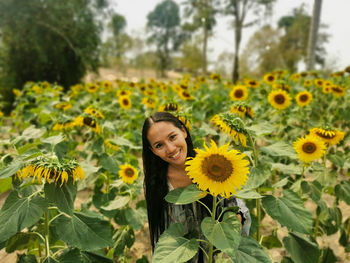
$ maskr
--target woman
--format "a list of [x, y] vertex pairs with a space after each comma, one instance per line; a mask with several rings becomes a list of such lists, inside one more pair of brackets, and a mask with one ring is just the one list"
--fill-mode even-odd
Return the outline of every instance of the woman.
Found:
[[[145, 120], [142, 132], [143, 150], [142, 154], [143, 160], [145, 196], [147, 205], [148, 218], [151, 242], [153, 251], [156, 244], [161, 234], [174, 222], [179, 222], [184, 225], [186, 233], [190, 235], [195, 234], [200, 235], [200, 224], [202, 219], [208, 215], [206, 210], [196, 202], [188, 205], [180, 205], [168, 204], [164, 198], [169, 191], [177, 188], [189, 186], [192, 182], [185, 172], [185, 166], [186, 158], [195, 156], [192, 140], [189, 132], [183, 123], [173, 115], [167, 112], [156, 112]], [[250, 221], [249, 211], [242, 201], [238, 199], [232, 198], [225, 201], [224, 206], [236, 206], [240, 207], [239, 215], [243, 226], [242, 234], [246, 235], [249, 233]], [[212, 203], [211, 196], [207, 195], [202, 201], [210, 207]], [[191, 260], [190, 262], [203, 262], [202, 256], [198, 255], [196, 259]]]

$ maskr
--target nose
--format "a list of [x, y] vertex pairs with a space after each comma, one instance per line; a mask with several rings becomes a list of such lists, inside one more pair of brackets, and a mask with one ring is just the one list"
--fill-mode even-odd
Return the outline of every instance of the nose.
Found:
[[169, 142], [166, 144], [167, 153], [171, 153], [176, 150], [176, 147], [173, 143]]

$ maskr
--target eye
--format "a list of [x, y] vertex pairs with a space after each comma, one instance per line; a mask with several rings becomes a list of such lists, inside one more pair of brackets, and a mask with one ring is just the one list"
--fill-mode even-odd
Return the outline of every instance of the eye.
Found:
[[169, 137], [171, 141], [174, 141], [175, 140], [177, 135], [175, 134], [173, 135], [172, 135]]
[[156, 144], [155, 147], [156, 149], [160, 149], [162, 146], [162, 144], [158, 143], [160, 144]]

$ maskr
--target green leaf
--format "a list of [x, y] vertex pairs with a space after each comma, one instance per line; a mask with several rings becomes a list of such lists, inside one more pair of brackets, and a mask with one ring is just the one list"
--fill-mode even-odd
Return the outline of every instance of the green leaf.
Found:
[[11, 177], [13, 175], [19, 170], [22, 168], [23, 162], [21, 159], [16, 159], [8, 166], [0, 170], [0, 179]]
[[210, 127], [207, 123], [203, 122], [202, 122], [200, 127], [197, 132], [201, 134], [203, 134], [203, 138], [205, 136], [212, 135], [216, 135], [218, 134], [216, 130]]
[[125, 216], [130, 225], [136, 230], [140, 230], [144, 225], [146, 223], [147, 217], [147, 211], [145, 208], [141, 207], [137, 208], [138, 209], [133, 209], [129, 207], [125, 210]]
[[207, 194], [206, 192], [199, 190], [193, 183], [189, 186], [184, 188], [177, 188], [171, 191], [166, 195], [165, 200], [170, 203], [179, 204], [187, 204], [192, 203], [206, 196]]
[[156, 245], [152, 259], [152, 263], [164, 263], [175, 262], [180, 263], [185, 262], [189, 260], [195, 256], [198, 251], [199, 244], [196, 239], [187, 239], [183, 237], [184, 233], [184, 227], [179, 223], [171, 225], [160, 237]]
[[306, 182], [307, 181], [302, 181], [301, 186], [302, 191], [310, 197], [313, 201], [317, 203], [321, 198], [322, 192], [322, 186], [318, 181], [314, 181], [310, 183]]
[[35, 255], [31, 255], [21, 254], [23, 255], [18, 255], [18, 258], [17, 263], [37, 263], [37, 261]]
[[118, 196], [106, 206], [102, 206], [101, 208], [108, 211], [115, 210], [123, 207], [128, 204], [128, 203], [130, 200], [130, 196]]
[[284, 190], [283, 193], [284, 196], [282, 197], [267, 196], [262, 199], [262, 203], [264, 208], [269, 215], [274, 219], [278, 221], [282, 226], [285, 226], [295, 231], [307, 234], [311, 232], [313, 223], [312, 214], [309, 210], [305, 208], [303, 202], [298, 195], [293, 192], [289, 190]]
[[240, 191], [239, 191], [235, 194], [234, 195], [235, 197], [243, 199], [258, 199], [263, 197], [260, 194], [253, 190], [242, 190]]
[[98, 215], [85, 214], [81, 212], [75, 212], [71, 217], [67, 217], [63, 215], [60, 216], [53, 221], [53, 226], [55, 227], [58, 237], [69, 245], [72, 246], [89, 251], [95, 250], [106, 247], [112, 245], [112, 236], [111, 227], [109, 222], [101, 219]]
[[241, 237], [241, 227], [240, 223], [236, 214], [227, 212], [229, 213], [225, 213], [223, 221], [219, 222], [210, 217], [204, 218], [201, 224], [201, 228], [204, 235], [208, 240], [211, 243], [216, 247], [227, 254], [233, 259], [235, 258], [235, 255], [239, 245]]
[[7, 240], [9, 238], [26, 227], [30, 227], [39, 220], [46, 210], [48, 206], [44, 198], [38, 196], [20, 197], [17, 191], [12, 191], [6, 200], [0, 212], [0, 242]]
[[99, 162], [102, 167], [108, 171], [109, 171], [113, 174], [117, 174], [117, 173], [119, 169], [117, 164], [108, 154], [104, 153], [99, 157]]
[[338, 260], [333, 251], [331, 248], [327, 247], [327, 248], [322, 249], [321, 253], [321, 257], [322, 257], [321, 261], [318, 262], [322, 263], [333, 263], [338, 262]]
[[302, 172], [302, 167], [292, 164], [284, 165], [286, 164], [278, 163], [272, 163], [272, 168], [280, 171], [284, 174], [289, 174], [287, 175], [294, 174], [301, 174]]
[[236, 253], [236, 258], [235, 263], [270, 263], [271, 261], [269, 257], [264, 250], [254, 238], [248, 236], [248, 237], [243, 236], [241, 239], [238, 249]]
[[43, 262], [44, 263], [61, 263], [52, 257], [50, 256], [49, 256], [45, 258]]
[[7, 178], [3, 179], [0, 179], [0, 194], [6, 192], [12, 188], [12, 178]]
[[277, 235], [270, 235], [268, 236], [264, 236], [261, 244], [265, 247], [269, 249], [276, 248], [281, 248], [282, 246], [282, 244], [278, 238]]
[[72, 183], [73, 182], [72, 178], [69, 178], [68, 182], [60, 186], [57, 184], [53, 183], [49, 184], [50, 183], [45, 183], [44, 188], [45, 196], [49, 202], [50, 202], [57, 206], [59, 210], [68, 214], [71, 215], [73, 214], [74, 206], [74, 201], [76, 197], [77, 191], [77, 185]]
[[49, 137], [41, 139], [42, 143], [44, 143], [51, 144], [52, 146], [56, 145], [61, 142], [65, 139], [65, 136], [63, 134], [59, 134], [59, 135]]
[[348, 181], [341, 181], [339, 185], [338, 183], [335, 187], [335, 194], [339, 199], [345, 201], [349, 206], [350, 204], [350, 182]]
[[282, 141], [280, 141], [271, 145], [263, 147], [261, 147], [261, 151], [269, 155], [274, 156], [287, 156], [293, 159], [297, 159], [297, 155], [291, 145], [286, 143]]
[[286, 177], [284, 178], [278, 182], [272, 185], [273, 188], [277, 188], [285, 186], [287, 183], [288, 185], [289, 179], [290, 178]]
[[82, 251], [76, 248], [68, 248], [70, 249], [65, 249], [58, 259], [60, 263], [113, 263], [113, 260], [106, 257], [92, 252]]
[[267, 166], [263, 166], [259, 165], [259, 166], [251, 168], [247, 183], [244, 188], [245, 189], [255, 189], [264, 183], [271, 175], [271, 171]]
[[31, 248], [29, 247], [34, 247], [34, 244], [36, 244], [36, 241], [38, 237], [36, 234], [32, 233], [25, 233], [19, 232], [6, 241], [6, 251], [7, 253], [11, 253], [17, 250], [21, 250]]
[[113, 236], [114, 244], [113, 246], [115, 250], [114, 253], [117, 255], [122, 255], [125, 247], [131, 248], [135, 241], [135, 235], [133, 229], [129, 226], [124, 226], [119, 229], [117, 229]]
[[318, 262], [319, 256], [320, 256], [320, 252], [318, 247], [316, 243], [314, 243], [307, 239], [304, 235], [296, 233], [290, 232], [288, 236], [283, 239], [283, 242], [285, 247], [287, 251], [291, 256], [293, 262], [298, 263], [311, 263]]
[[257, 136], [266, 135], [266, 134], [270, 134], [275, 130], [274, 126], [267, 122], [260, 122], [258, 124], [246, 127], [246, 129], [253, 131]]
[[16, 141], [19, 141], [19, 139], [23, 139], [27, 140], [32, 139], [41, 138], [46, 131], [46, 129], [44, 128], [37, 129], [34, 125], [31, 125], [23, 131], [22, 136], [21, 134], [20, 138], [16, 138], [15, 142]]
[[126, 139], [122, 137], [116, 137], [115, 139], [111, 139], [112, 142], [119, 146], [126, 146], [132, 149], [141, 149], [142, 147], [134, 145], [133, 143]]
[[90, 163], [84, 161], [80, 163], [80, 165], [84, 172], [85, 176], [84, 180], [82, 180], [78, 181], [78, 191], [82, 190], [89, 186], [93, 185], [93, 184], [96, 180], [99, 177], [95, 174], [99, 169], [99, 168], [90, 164]]

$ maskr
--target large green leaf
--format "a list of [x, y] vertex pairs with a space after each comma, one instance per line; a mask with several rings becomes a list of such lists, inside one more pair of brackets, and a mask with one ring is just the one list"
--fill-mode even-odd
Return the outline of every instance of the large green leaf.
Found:
[[263, 197], [260, 194], [253, 190], [242, 190], [240, 191], [239, 191], [235, 194], [234, 195], [235, 197], [243, 199], [258, 199]]
[[171, 225], [160, 237], [156, 245], [154, 253], [152, 257], [152, 263], [166, 263], [173, 262], [180, 263], [185, 262], [189, 260], [194, 257], [198, 250], [199, 245], [196, 239], [187, 239], [183, 237], [184, 233], [184, 227], [179, 223]]
[[125, 216], [128, 222], [135, 230], [139, 230], [143, 227], [146, 222], [147, 218], [147, 212], [146, 208], [142, 207], [136, 208], [138, 209], [133, 209], [129, 207], [125, 210]]
[[336, 185], [335, 188], [335, 194], [339, 199], [345, 201], [349, 206], [350, 204], [350, 182], [348, 181], [341, 181], [340, 184]]
[[111, 227], [109, 222], [101, 219], [99, 215], [87, 214], [80, 212], [75, 212], [71, 217], [67, 217], [63, 215], [60, 216], [53, 221], [53, 224], [60, 239], [67, 243], [68, 245], [72, 246], [89, 251], [95, 250], [106, 247], [112, 245], [112, 236]]
[[206, 192], [199, 190], [193, 183], [189, 186], [184, 188], [177, 188], [171, 191], [166, 195], [165, 200], [170, 203], [179, 204], [188, 204], [198, 200], [206, 196], [207, 194]]
[[303, 202], [298, 195], [293, 192], [289, 190], [283, 190], [283, 197], [275, 197], [271, 195], [263, 198], [262, 201], [263, 206], [266, 211], [272, 218], [276, 220], [283, 226], [285, 226], [295, 231], [307, 234], [311, 232], [313, 223], [312, 214], [309, 210], [305, 208]]
[[269, 257], [264, 250], [255, 239], [251, 237], [246, 237], [244, 235], [241, 239], [238, 249], [236, 252], [236, 258], [235, 263], [270, 263], [271, 261]]
[[49, 256], [45, 258], [43, 262], [44, 263], [61, 263], [52, 257], [50, 256]]
[[66, 213], [71, 215], [73, 214], [74, 206], [74, 202], [77, 192], [77, 185], [73, 184], [73, 180], [70, 178], [68, 182], [60, 186], [58, 184], [52, 183], [51, 184], [47, 183], [45, 184], [44, 189], [47, 200], [57, 206], [59, 210]]
[[271, 145], [263, 147], [261, 147], [261, 151], [269, 155], [274, 156], [287, 156], [293, 159], [296, 159], [297, 157], [296, 153], [291, 145], [286, 143], [282, 141], [279, 141]]
[[18, 258], [17, 263], [37, 263], [37, 261], [35, 255], [31, 255], [21, 254], [23, 255], [18, 255]]
[[274, 130], [275, 129], [273, 125], [270, 124], [272, 123], [266, 122], [260, 122], [258, 124], [246, 127], [247, 129], [252, 131], [258, 136], [259, 136], [272, 133]]
[[10, 165], [0, 170], [0, 179], [11, 177], [13, 175], [19, 170], [20, 170], [23, 164], [23, 160], [19, 159], [14, 160]]
[[287, 251], [291, 256], [293, 262], [298, 263], [313, 263], [318, 262], [319, 256], [320, 256], [320, 252], [318, 247], [316, 243], [314, 243], [307, 239], [304, 235], [296, 233], [290, 232], [288, 236], [283, 239], [283, 242], [285, 247]]
[[109, 171], [114, 174], [117, 174], [118, 170], [119, 169], [117, 164], [115, 160], [105, 153], [103, 153], [99, 158], [99, 162], [102, 167], [108, 171]]
[[270, 177], [271, 173], [271, 169], [270, 169], [266, 166], [259, 165], [259, 166], [251, 168], [247, 183], [244, 187], [244, 189], [255, 189], [261, 185]]
[[113, 263], [113, 260], [106, 257], [102, 255], [98, 255], [98, 254], [92, 252], [82, 251], [76, 248], [70, 248], [65, 250], [64, 250], [62, 254], [60, 255], [58, 259], [60, 263]]
[[123, 254], [124, 248], [127, 247], [129, 248], [134, 244], [135, 240], [135, 235], [133, 229], [129, 226], [123, 226], [119, 229], [117, 229], [113, 236], [114, 244], [113, 246], [115, 250], [114, 253], [117, 255]]
[[208, 240], [211, 243], [217, 248], [229, 255], [233, 260], [239, 245], [241, 237], [241, 227], [240, 223], [236, 214], [228, 212], [229, 213], [225, 213], [223, 221], [220, 222], [210, 217], [204, 218], [201, 224], [202, 231], [204, 235]]
[[310, 183], [306, 181], [302, 181], [301, 184], [301, 188], [303, 192], [304, 193], [308, 195], [313, 201], [317, 203], [321, 198], [322, 192], [322, 186], [318, 181], [314, 181]]
[[116, 137], [115, 139], [111, 139], [112, 142], [119, 146], [126, 146], [132, 149], [141, 149], [141, 147], [139, 146], [134, 145], [133, 143], [126, 139], [122, 137]]
[[38, 236], [36, 234], [28, 232], [28, 233], [19, 232], [6, 241], [6, 251], [7, 253], [11, 253], [15, 251], [16, 250], [21, 250], [25, 249], [34, 248], [34, 244], [35, 246], [38, 238]]
[[12, 178], [7, 178], [3, 179], [0, 179], [0, 194], [6, 192], [12, 188]]
[[303, 167], [292, 164], [290, 164], [286, 165], [281, 163], [272, 163], [272, 168], [280, 171], [284, 174], [289, 174], [287, 175], [294, 174], [301, 174], [302, 170], [302, 168]]
[[65, 139], [65, 136], [62, 134], [58, 134], [58, 135], [45, 138], [44, 138], [40, 140], [44, 143], [51, 144], [53, 146], [61, 142]]
[[130, 201], [130, 196], [118, 196], [106, 206], [102, 206], [101, 208], [108, 211], [122, 208], [123, 207]]
[[17, 191], [13, 191], [8, 197], [5, 202], [0, 213], [0, 242], [7, 240], [9, 238], [26, 227], [30, 227], [39, 220], [46, 210], [48, 206], [44, 198], [37, 196], [32, 196], [20, 197]]

